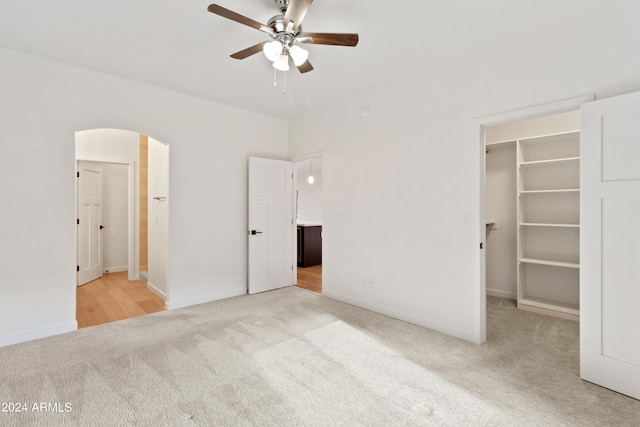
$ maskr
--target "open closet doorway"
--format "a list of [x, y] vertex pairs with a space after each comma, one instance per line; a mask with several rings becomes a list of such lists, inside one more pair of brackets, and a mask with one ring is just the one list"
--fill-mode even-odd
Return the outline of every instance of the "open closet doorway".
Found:
[[[490, 217], [488, 194], [491, 190], [490, 155], [502, 144], [515, 144], [516, 182], [516, 301], [502, 305], [492, 304], [485, 293], [491, 292], [490, 251], [480, 250], [480, 283], [477, 303], [479, 342], [497, 339], [510, 344], [521, 357], [516, 358], [517, 371], [526, 381], [530, 379], [524, 358], [534, 365], [553, 367], [549, 379], [561, 383], [563, 373], [573, 376], [579, 371], [582, 379], [634, 397], [639, 395], [636, 381], [628, 380], [638, 375], [638, 366], [628, 361], [637, 359], [636, 341], [627, 327], [637, 311], [632, 303], [636, 272], [628, 261], [637, 248], [637, 214], [638, 187], [634, 185], [639, 167], [628, 159], [637, 159], [638, 114], [640, 99], [638, 92], [596, 101], [592, 95], [479, 119], [480, 200], [479, 221], [480, 243], [489, 248], [493, 243], [485, 228], [493, 228], [490, 233], [500, 232], [500, 225]], [[573, 121], [574, 125], [533, 134], [496, 136], [494, 131], [514, 130], [518, 120], [529, 123], [562, 118], [557, 124]], [[578, 110], [580, 115], [562, 114]]]
[[[76, 293], [76, 316], [79, 328], [96, 325], [164, 310], [167, 297], [166, 268], [168, 244], [168, 146], [142, 134], [118, 129], [95, 129], [76, 133], [78, 236], [77, 255], [79, 272]], [[93, 202], [96, 197], [86, 198], [87, 189], [98, 196], [92, 208], [94, 215], [84, 215], [86, 201]], [[87, 234], [93, 235], [88, 250], [82, 236]], [[88, 269], [92, 270], [90, 276], [83, 272]], [[88, 182], [85, 175], [92, 175]]]
[[323, 204], [322, 187], [322, 157], [316, 157], [295, 162], [296, 180], [295, 204], [297, 227], [296, 251], [297, 255], [297, 279], [296, 286], [317, 293], [322, 294], [322, 223], [323, 213], [322, 208]]
[[579, 320], [579, 220], [580, 111], [562, 113], [485, 127], [485, 214], [486, 236], [486, 292], [489, 297], [505, 298], [514, 301], [519, 309], [572, 320]]
[[[500, 305], [517, 317], [525, 311], [543, 314], [542, 319], [579, 319], [580, 285], [579, 281], [580, 155], [581, 107], [595, 99], [592, 94], [483, 117], [476, 120], [479, 149], [479, 193], [478, 228], [480, 245], [479, 258], [479, 283], [476, 296], [477, 317], [476, 330], [479, 344], [496, 338], [496, 325], [512, 323], [513, 319], [496, 320]], [[573, 325], [571, 335], [579, 334], [579, 322], [568, 322]], [[554, 288], [557, 279], [573, 285]], [[574, 350], [579, 351], [579, 341], [576, 337]], [[487, 323], [492, 325], [488, 332]]]

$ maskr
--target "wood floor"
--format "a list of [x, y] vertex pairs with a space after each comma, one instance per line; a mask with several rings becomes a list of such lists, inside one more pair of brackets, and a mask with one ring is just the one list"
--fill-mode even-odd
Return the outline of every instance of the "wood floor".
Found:
[[128, 273], [126, 272], [105, 273], [102, 278], [95, 280], [77, 288], [77, 294], [76, 316], [78, 323], [78, 328], [88, 327], [165, 310], [165, 304], [163, 300], [147, 288], [145, 284], [138, 280], [130, 282], [127, 278]]
[[308, 267], [304, 268], [300, 267], [297, 268], [297, 278], [298, 278], [296, 286], [317, 293], [322, 294], [322, 265], [318, 265], [316, 266]]

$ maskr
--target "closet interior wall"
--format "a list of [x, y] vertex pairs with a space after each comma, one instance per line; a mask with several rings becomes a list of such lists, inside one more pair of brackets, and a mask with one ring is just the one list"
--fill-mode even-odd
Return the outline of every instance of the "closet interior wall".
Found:
[[517, 189], [516, 170], [516, 145], [514, 141], [487, 146], [486, 151], [485, 203], [486, 237], [486, 279], [487, 295], [517, 300], [517, 236], [516, 193]]

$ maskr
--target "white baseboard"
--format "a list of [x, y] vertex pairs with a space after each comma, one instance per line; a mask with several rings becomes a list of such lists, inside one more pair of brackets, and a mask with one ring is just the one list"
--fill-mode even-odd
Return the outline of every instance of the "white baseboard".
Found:
[[478, 337], [475, 337], [472, 330], [465, 330], [428, 319], [413, 316], [373, 303], [330, 291], [323, 290], [322, 295], [334, 299], [382, 314], [394, 318], [455, 337], [467, 341], [474, 343], [479, 343]]
[[490, 296], [508, 299], [512, 300], [516, 300], [518, 298], [517, 297], [516, 293], [492, 289], [486, 289], [486, 293], [489, 297]]
[[201, 296], [174, 301], [166, 301], [166, 306], [167, 310], [171, 310], [205, 303], [219, 300], [237, 296], [246, 295], [247, 291], [245, 287], [240, 289], [234, 289]]
[[128, 271], [128, 266], [122, 266], [118, 267], [104, 267], [103, 269], [103, 273], [110, 273], [119, 272]]
[[150, 282], [147, 282], [146, 284], [147, 288], [164, 300], [166, 303], [166, 294], [159, 289]]
[[0, 337], [0, 347], [2, 347], [20, 343], [48, 337], [66, 333], [76, 331], [78, 328], [77, 320], [69, 323], [55, 326], [28, 331], [6, 336]]

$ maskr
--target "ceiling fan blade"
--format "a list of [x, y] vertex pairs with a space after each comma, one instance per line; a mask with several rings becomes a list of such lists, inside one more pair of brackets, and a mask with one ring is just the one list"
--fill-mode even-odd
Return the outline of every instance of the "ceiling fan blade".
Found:
[[357, 45], [359, 40], [359, 35], [356, 33], [317, 33], [303, 32], [296, 37], [303, 43], [314, 44], [332, 45], [341, 46], [350, 46], [352, 47]]
[[230, 56], [235, 59], [241, 60], [260, 52], [263, 50], [263, 45], [268, 42], [262, 42], [255, 45], [235, 53], [231, 55]]
[[297, 67], [301, 74], [302, 73], [306, 73], [313, 70], [314, 69], [313, 67], [307, 59], [302, 65], [298, 66]]
[[232, 11], [222, 7], [216, 4], [212, 4], [208, 6], [208, 11], [215, 14], [242, 24], [262, 31], [263, 24], [256, 21]]
[[297, 30], [305, 16], [313, 0], [290, 0], [286, 11], [284, 16], [283, 23], [286, 28], [289, 24], [289, 22], [293, 22], [292, 32], [294, 32]]

